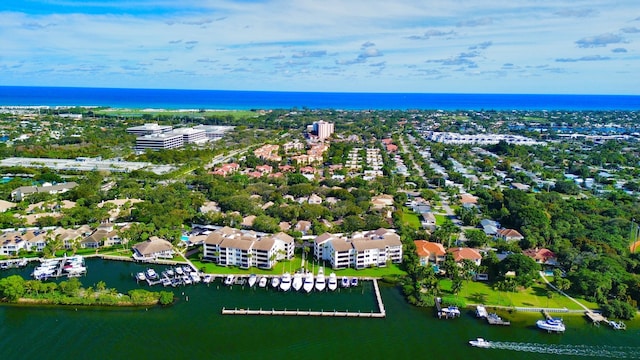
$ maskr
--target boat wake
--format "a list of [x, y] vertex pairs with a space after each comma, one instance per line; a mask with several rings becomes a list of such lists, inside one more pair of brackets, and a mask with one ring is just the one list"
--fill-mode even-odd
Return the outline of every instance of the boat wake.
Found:
[[640, 348], [636, 347], [602, 346], [574, 345], [543, 344], [537, 343], [500, 342], [499, 342], [491, 341], [490, 348], [495, 349], [500, 349], [527, 352], [547, 354], [569, 355], [595, 357], [602, 358], [618, 358], [623, 359], [640, 358]]

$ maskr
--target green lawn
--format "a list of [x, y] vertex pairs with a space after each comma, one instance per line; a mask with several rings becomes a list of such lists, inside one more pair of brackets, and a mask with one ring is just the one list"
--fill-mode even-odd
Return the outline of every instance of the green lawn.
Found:
[[[245, 269], [241, 269], [237, 267], [231, 267], [219, 266], [213, 263], [200, 261], [197, 254], [190, 256], [189, 260], [199, 269], [204, 268], [206, 273], [217, 274], [249, 274], [253, 273], [258, 274], [274, 275], [281, 274], [286, 271], [291, 272], [301, 269], [301, 258], [297, 256], [293, 259], [289, 261], [280, 261], [273, 269], [269, 270], [255, 268]], [[389, 266], [384, 268], [371, 268], [360, 270], [351, 269], [337, 270], [333, 270], [327, 266], [324, 267], [325, 274], [335, 272], [338, 277], [343, 276], [381, 277], [385, 276], [402, 275], [407, 274], [395, 264]], [[308, 270], [313, 270], [316, 274], [318, 271], [318, 266], [311, 263], [307, 262], [306, 266]]]
[[[566, 297], [554, 291], [551, 299], [547, 295], [547, 291], [548, 287], [543, 283], [536, 283], [530, 288], [516, 292], [500, 292], [492, 289], [489, 284], [483, 282], [465, 281], [461, 291], [458, 295], [463, 298], [470, 304], [479, 304], [520, 307], [535, 307], [566, 308], [570, 310], [581, 310], [581, 307]], [[445, 279], [440, 282], [441, 288], [444, 292], [450, 294], [451, 284], [451, 280]], [[598, 305], [579, 298], [577, 300], [584, 305], [592, 309], [597, 309]]]
[[434, 215], [436, 219], [436, 226], [440, 226], [444, 223], [447, 218], [447, 216], [446, 215], [438, 214], [434, 214]]
[[407, 208], [403, 208], [402, 216], [402, 220], [404, 224], [409, 226], [415, 229], [420, 229], [421, 227], [421, 223], [419, 218], [418, 215], [413, 212]]

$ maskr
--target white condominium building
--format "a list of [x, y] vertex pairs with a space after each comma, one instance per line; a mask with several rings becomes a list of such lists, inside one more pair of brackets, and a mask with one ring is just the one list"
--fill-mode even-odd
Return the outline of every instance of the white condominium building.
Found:
[[334, 124], [322, 120], [313, 123], [313, 129], [316, 133], [319, 139], [322, 140], [329, 137], [330, 135], [334, 133]]
[[350, 267], [357, 269], [362, 269], [373, 266], [376, 267], [382, 267], [386, 266], [388, 262], [398, 263], [402, 263], [402, 244], [399, 236], [392, 230], [382, 228], [374, 231], [354, 233], [349, 237], [345, 238], [338, 235], [326, 233], [319, 236], [314, 240], [314, 256], [319, 260], [323, 260], [328, 261], [333, 269], [342, 269]]

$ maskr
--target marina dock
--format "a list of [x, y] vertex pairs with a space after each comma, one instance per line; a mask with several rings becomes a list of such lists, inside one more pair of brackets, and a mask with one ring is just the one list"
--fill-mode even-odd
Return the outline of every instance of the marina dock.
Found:
[[386, 318], [386, 313], [380, 293], [378, 284], [376, 279], [371, 279], [378, 306], [378, 312], [361, 312], [339, 311], [335, 310], [331, 311], [319, 310], [321, 311], [303, 310], [298, 309], [294, 310], [280, 310], [272, 309], [268, 310], [260, 309], [256, 310], [248, 309], [240, 309], [236, 308], [232, 309], [222, 308], [222, 315], [259, 315], [282, 316], [299, 316], [332, 317], [372, 318]]

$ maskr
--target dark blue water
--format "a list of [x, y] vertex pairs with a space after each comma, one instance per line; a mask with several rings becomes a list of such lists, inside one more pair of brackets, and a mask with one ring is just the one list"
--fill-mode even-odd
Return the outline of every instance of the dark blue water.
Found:
[[430, 94], [408, 93], [348, 93], [233, 91], [207, 90], [131, 89], [97, 88], [43, 87], [16, 87], [0, 86], [0, 106], [35, 106], [39, 105], [56, 106], [104, 106], [118, 108], [210, 109], [290, 109], [294, 108], [363, 110], [364, 109], [397, 110], [416, 109], [447, 110], [640, 110], [640, 96], [596, 95], [532, 95], [510, 94]]

